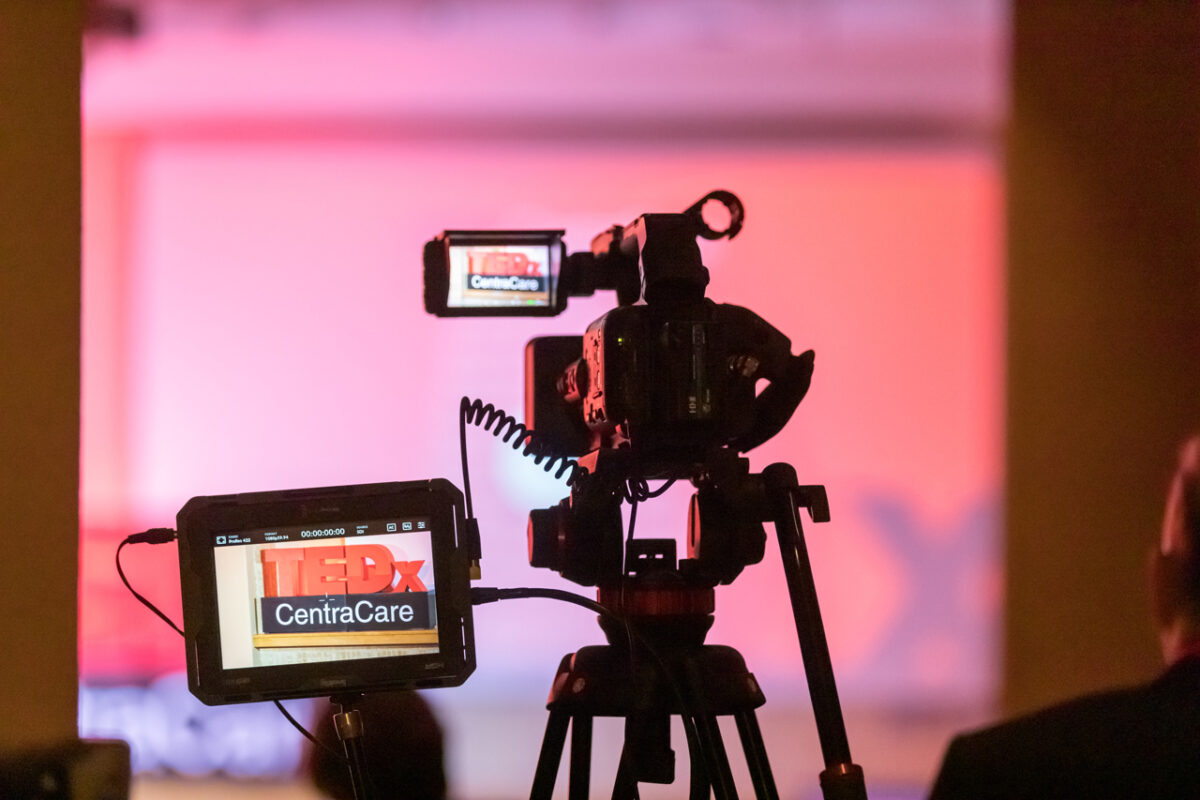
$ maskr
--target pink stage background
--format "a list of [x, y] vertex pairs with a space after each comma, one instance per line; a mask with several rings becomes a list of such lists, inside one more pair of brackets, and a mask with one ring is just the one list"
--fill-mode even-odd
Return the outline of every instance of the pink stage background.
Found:
[[[175, 512], [193, 495], [436, 477], [459, 483], [456, 407], [464, 393], [521, 414], [524, 342], [536, 335], [576, 333], [616, 303], [611, 294], [573, 300], [559, 319], [442, 320], [425, 315], [421, 305], [421, 245], [444, 228], [565, 228], [569, 250], [585, 249], [593, 235], [644, 212], [681, 210], [712, 188], [732, 189], [747, 206], [744, 232], [732, 242], [703, 243], [712, 299], [749, 307], [817, 356], [812, 391], [782, 434], [750, 454], [754, 469], [779, 460], [794, 464], [801, 481], [827, 485], [833, 520], [805, 528], [843, 702], [849, 707], [901, 710], [987, 708], [996, 689], [1000, 578], [999, 540], [1002, 449], [1002, 187], [998, 161], [988, 141], [894, 142], [679, 136], [441, 135], [366, 123], [317, 125], [274, 115], [271, 123], [151, 124], [131, 129], [97, 115], [86, 136], [81, 654], [84, 729], [126, 731], [144, 770], [163, 767], [146, 724], [146, 691], [183, 703], [181, 641], [128, 596], [111, 567], [114, 547], [128, 532], [173, 524]], [[539, 709], [560, 656], [600, 639], [591, 615], [572, 607], [526, 600], [477, 609], [478, 671], [463, 689], [442, 691], [430, 700], [460, 726], [478, 706]], [[483, 535], [484, 585], [577, 587], [525, 563], [525, 516], [565, 495], [563, 486], [477, 430], [470, 437], [472, 479]], [[807, 695], [774, 538], [764, 560], [718, 594], [717, 621], [709, 640], [739, 647], [774, 707], [807, 712]], [[127, 548], [126, 570], [138, 589], [180, 620], [175, 546]], [[639, 510], [638, 534], [683, 538], [688, 489], [679, 487]], [[180, 771], [252, 774], [257, 766], [295, 763], [289, 751], [240, 763], [233, 754], [164, 765]], [[245, 741], [275, 723], [258, 714]]]

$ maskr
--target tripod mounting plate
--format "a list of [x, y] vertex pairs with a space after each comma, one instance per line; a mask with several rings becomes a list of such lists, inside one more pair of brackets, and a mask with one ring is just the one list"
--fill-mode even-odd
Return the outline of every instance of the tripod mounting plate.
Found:
[[[697, 648], [667, 649], [661, 654], [661, 666], [641, 653], [632, 659], [628, 650], [611, 646], [588, 646], [562, 659], [547, 702], [548, 709], [565, 711], [571, 715], [623, 717], [650, 711], [677, 715], [688, 712], [710, 715], [730, 715], [758, 708], [766, 702], [763, 693], [740, 653], [729, 646], [709, 645]], [[680, 694], [688, 701], [689, 709], [680, 708]], [[679, 691], [672, 692], [671, 680]]]

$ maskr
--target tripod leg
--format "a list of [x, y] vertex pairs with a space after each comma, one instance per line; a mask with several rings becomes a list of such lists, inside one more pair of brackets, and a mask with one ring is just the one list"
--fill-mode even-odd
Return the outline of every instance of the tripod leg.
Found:
[[819, 738], [826, 769], [821, 774], [822, 791], [826, 798], [854, 798], [863, 800], [867, 797], [862, 770], [852, 760], [813, 577], [798, 510], [804, 504], [819, 522], [829, 518], [823, 487], [801, 488], [797, 483], [795, 471], [790, 465], [778, 463], [768, 466], [762, 473], [771, 505], [771, 514], [776, 530]]
[[778, 800], [778, 794], [771, 770], [760, 728], [753, 710], [737, 712], [735, 717], [748, 767], [758, 800]]
[[698, 715], [694, 717], [697, 735], [699, 739], [700, 751], [707, 773], [708, 780], [714, 793], [716, 800], [736, 800], [737, 794], [729, 762], [716, 718], [710, 715]]
[[636, 776], [635, 758], [630, 752], [628, 740], [623, 745], [611, 800], [639, 800], [639, 794]]
[[554, 787], [571, 718], [569, 712], [551, 709], [548, 720], [530, 794], [531, 800], [550, 800]]
[[708, 773], [704, 763], [704, 759], [700, 757], [699, 742], [689, 742], [690, 764], [690, 781], [689, 800], [709, 800], [711, 796], [711, 785], [708, 778]]
[[593, 722], [592, 716], [575, 715], [571, 728], [571, 749], [569, 767], [569, 800], [589, 800], [590, 792], [590, 768]]
[[[696, 760], [700, 761], [706, 778], [705, 783], [710, 786], [717, 800], [736, 800], [737, 794], [729, 762], [716, 716], [709, 712], [705, 679], [696, 660], [687, 659], [682, 666], [686, 689], [692, 710], [701, 712], [692, 714], [693, 726], [697, 740], [691, 754], [693, 779], [696, 774]], [[694, 785], [691, 793], [694, 798], [698, 792]]]

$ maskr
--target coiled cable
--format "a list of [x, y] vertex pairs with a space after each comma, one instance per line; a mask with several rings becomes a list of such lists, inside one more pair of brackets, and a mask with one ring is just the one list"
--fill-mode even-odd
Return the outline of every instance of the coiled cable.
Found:
[[480, 427], [543, 467], [546, 473], [554, 471], [556, 479], [564, 479], [571, 487], [589, 472], [576, 461], [560, 453], [555, 453], [552, 443], [492, 404], [464, 396], [460, 403], [460, 441], [467, 517], [473, 516], [466, 448], [466, 425], [470, 424]]
[[[460, 402], [460, 446], [467, 517], [472, 518], [473, 514], [466, 444], [466, 426], [470, 424], [480, 427], [543, 467], [546, 473], [554, 472], [557, 479], [564, 479], [573, 490], [590, 471], [575, 460], [554, 451], [552, 443], [492, 404], [463, 396]], [[615, 495], [630, 505], [631, 509], [628, 538], [632, 538], [638, 503], [661, 495], [675, 483], [674, 477], [652, 491], [645, 478], [634, 476], [623, 480], [615, 491]]]

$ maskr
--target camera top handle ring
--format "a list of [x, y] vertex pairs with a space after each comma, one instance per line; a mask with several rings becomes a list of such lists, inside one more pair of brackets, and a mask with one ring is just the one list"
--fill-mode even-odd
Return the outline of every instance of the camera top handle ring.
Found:
[[[744, 207], [739, 198], [731, 192], [724, 190], [714, 190], [708, 194], [684, 211], [684, 215], [690, 217], [696, 225], [699, 236], [709, 240], [724, 238], [732, 239], [740, 232], [744, 219]], [[714, 200], [723, 204], [730, 214], [730, 221], [725, 230], [719, 231], [715, 230], [704, 220], [703, 209], [706, 204]]]

